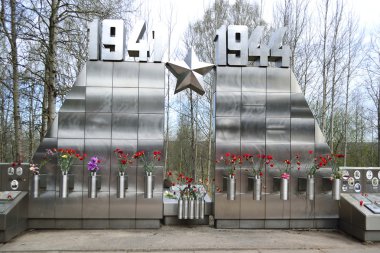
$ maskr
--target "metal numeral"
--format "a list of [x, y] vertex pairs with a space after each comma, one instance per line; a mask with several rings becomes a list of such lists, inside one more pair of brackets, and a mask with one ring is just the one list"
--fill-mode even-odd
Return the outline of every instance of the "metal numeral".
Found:
[[124, 60], [124, 40], [125, 36], [124, 32], [124, 24], [123, 20], [104, 20], [102, 24], [102, 42], [101, 55], [103, 60]]
[[264, 28], [263, 26], [257, 26], [253, 31], [249, 39], [249, 47], [248, 60], [253, 61], [259, 61], [259, 66], [265, 67], [268, 66], [268, 59], [270, 52], [270, 51], [269, 47], [265, 45], [260, 43], [263, 34]]
[[230, 25], [227, 32], [228, 34], [228, 41], [227, 45], [228, 53], [227, 58], [229, 66], [230, 65], [239, 66], [243, 66], [247, 65], [248, 61], [248, 28], [247, 26], [237, 25]]

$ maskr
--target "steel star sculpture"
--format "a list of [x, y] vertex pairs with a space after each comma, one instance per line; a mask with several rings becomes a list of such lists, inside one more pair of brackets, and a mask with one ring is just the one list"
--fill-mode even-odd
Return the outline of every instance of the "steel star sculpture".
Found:
[[188, 53], [183, 61], [175, 62], [168, 62], [166, 65], [170, 72], [177, 78], [177, 82], [175, 92], [175, 94], [185, 89], [189, 88], [194, 91], [201, 95], [203, 95], [205, 92], [201, 84], [203, 84], [202, 76], [208, 73], [214, 66], [214, 64], [204, 63], [205, 62], [200, 62], [193, 49], [189, 49]]

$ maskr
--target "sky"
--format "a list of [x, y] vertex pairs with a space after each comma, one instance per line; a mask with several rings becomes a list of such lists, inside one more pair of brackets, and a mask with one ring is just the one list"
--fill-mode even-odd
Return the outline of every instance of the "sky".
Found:
[[[146, 19], [148, 19], [146, 13], [149, 13], [149, 19], [154, 20], [154, 23], [158, 21], [166, 25], [172, 15], [173, 24], [175, 24], [172, 41], [175, 47], [183, 47], [182, 40], [189, 22], [193, 22], [201, 18], [206, 9], [210, 7], [215, 0], [139, 0], [144, 13], [139, 14]], [[378, 27], [380, 27], [380, 0], [343, 0], [348, 9], [352, 9], [359, 18], [361, 26], [365, 29], [365, 33], [367, 37]], [[263, 7], [263, 18], [269, 23], [273, 22], [272, 21], [273, 6], [278, 2], [280, 2], [284, 0], [249, 0], [252, 2], [262, 3]], [[322, 1], [318, 0], [310, 0], [311, 7], [317, 11], [316, 6]], [[235, 0], [229, 0], [230, 4], [233, 4]], [[333, 2], [336, 0], [330, 0]]]

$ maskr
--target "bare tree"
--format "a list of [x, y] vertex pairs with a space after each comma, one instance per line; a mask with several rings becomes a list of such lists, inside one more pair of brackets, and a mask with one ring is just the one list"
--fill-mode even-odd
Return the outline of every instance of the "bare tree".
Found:
[[[19, 74], [18, 45], [17, 41], [18, 37], [17, 18], [18, 12], [17, 8], [17, 4], [15, 0], [10, 0], [7, 5], [6, 0], [1, 0], [1, 10], [0, 14], [1, 24], [1, 28], [5, 35], [7, 39], [10, 46], [10, 55], [12, 67], [12, 72], [11, 76], [12, 80], [12, 87], [7, 87], [12, 91], [13, 99], [13, 112], [14, 130], [15, 159], [19, 161], [23, 159], [21, 140], [22, 131], [21, 130], [21, 120], [19, 104]], [[8, 10], [11, 13], [8, 16]]]

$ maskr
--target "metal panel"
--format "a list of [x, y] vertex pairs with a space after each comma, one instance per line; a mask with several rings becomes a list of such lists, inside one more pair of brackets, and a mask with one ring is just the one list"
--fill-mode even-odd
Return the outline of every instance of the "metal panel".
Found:
[[302, 93], [302, 91], [300, 85], [299, 85], [297, 80], [293, 72], [291, 70], [291, 93]]
[[113, 87], [134, 87], [138, 87], [139, 65], [141, 65], [135, 62], [116, 62], [114, 63], [113, 76]]
[[[240, 219], [265, 219], [265, 194], [262, 194], [262, 199], [259, 201], [253, 200], [253, 188], [249, 188], [248, 180], [249, 174], [246, 170], [250, 169], [247, 163], [241, 170], [241, 186], [240, 188], [241, 192], [241, 196]], [[252, 155], [261, 154], [265, 154], [265, 142], [256, 143], [252, 142], [241, 142], [241, 154], [254, 154]], [[264, 192], [265, 184], [265, 179], [262, 182], [262, 192]], [[245, 221], [241, 223], [241, 227], [244, 226]]]
[[52, 124], [49, 126], [44, 138], [57, 138], [58, 136], [58, 114], [54, 119]]
[[325, 140], [325, 138], [319, 127], [317, 120], [315, 120], [315, 152], [319, 154], [327, 154], [331, 153], [331, 151]]
[[163, 202], [162, 198], [163, 198], [162, 192], [158, 192], [154, 191], [153, 196], [154, 197], [150, 199], [144, 198], [144, 193], [137, 193], [136, 217], [138, 219], [162, 219], [163, 217]]
[[241, 72], [242, 68], [240, 67], [218, 67], [216, 73], [217, 77], [216, 78], [217, 80], [216, 91], [236, 91], [240, 92], [241, 90]]
[[45, 191], [47, 192], [42, 192], [39, 197], [40, 198], [33, 198], [33, 199], [29, 201], [28, 216], [28, 218], [54, 218], [55, 206], [55, 196], [56, 192], [54, 191]]
[[[311, 161], [310, 157], [309, 150], [314, 151], [314, 145], [313, 140], [311, 143], [307, 144], [292, 143], [291, 148], [292, 153], [291, 157], [294, 158], [297, 154], [300, 158], [301, 164], [301, 168], [299, 171], [294, 163], [291, 173], [290, 195], [291, 207], [291, 219], [314, 219], [314, 201], [307, 200], [306, 189], [306, 184], [304, 189], [299, 184], [306, 183], [307, 174], [306, 167], [311, 166], [313, 161]], [[294, 136], [292, 135], [292, 141]]]
[[241, 139], [248, 142], [248, 141], [255, 142], [265, 142], [266, 132], [266, 123], [265, 116], [264, 118], [261, 114], [257, 115], [253, 114], [249, 117], [242, 117], [241, 122]]
[[241, 92], [217, 92], [216, 95], [216, 106], [215, 108], [216, 112], [216, 116], [240, 116], [241, 98]]
[[87, 62], [87, 85], [85, 86], [97, 86], [108, 87], [112, 87], [113, 62], [93, 61], [89, 62]]
[[[115, 150], [117, 148], [121, 149], [131, 157], [137, 150], [137, 140], [126, 140], [116, 139], [118, 140], [113, 139], [112, 142], [112, 150]], [[111, 164], [110, 187], [110, 191], [112, 192], [116, 192], [117, 190], [117, 182], [118, 166], [118, 162], [116, 156], [113, 154], [111, 154]], [[131, 192], [136, 191], [136, 166], [137, 162], [134, 162], [133, 164], [129, 166], [126, 172], [127, 172], [128, 176], [128, 190], [126, 191]]]
[[238, 141], [240, 140], [240, 117], [217, 117], [216, 120], [216, 140], [219, 141], [229, 141], [233, 140]]
[[139, 113], [163, 113], [164, 111], [165, 100], [164, 89], [141, 88], [140, 88], [139, 90], [138, 101], [139, 101], [138, 106]]
[[266, 82], [267, 68], [262, 68], [248, 67], [246, 68], [242, 68], [242, 91], [244, 92], [248, 91], [261, 92], [261, 93], [266, 92]]
[[87, 65], [84, 65], [82, 69], [79, 73], [77, 77], [73, 86], [73, 87], [82, 86], [86, 86], [87, 75], [86, 73]]
[[84, 138], [85, 113], [77, 113], [61, 112], [59, 113], [58, 124], [59, 124], [58, 131], [58, 138]]
[[290, 68], [267, 68], [267, 92], [278, 92], [276, 93], [282, 92], [289, 93], [290, 91], [290, 72], [291, 72]]
[[70, 99], [77, 100], [85, 100], [86, 98], [86, 87], [80, 86], [73, 86], [70, 90], [66, 97], [66, 100]]
[[112, 88], [94, 87], [87, 87], [86, 92], [86, 112], [111, 112], [112, 96]]
[[283, 118], [290, 117], [290, 94], [288, 93], [268, 93], [267, 96], [267, 117], [281, 117]]
[[301, 93], [295, 93], [291, 94], [291, 117], [300, 118], [310, 118], [314, 119], [313, 113], [312, 112], [309, 107], [307, 102], [303, 94]]
[[139, 119], [138, 138], [141, 139], [163, 139], [164, 114], [141, 114], [139, 115]]
[[68, 198], [60, 198], [59, 196], [59, 192], [56, 192], [55, 207], [55, 218], [73, 218], [78, 219], [82, 218], [82, 191], [78, 192], [70, 192], [68, 196]]
[[[96, 155], [96, 156], [102, 161], [100, 165], [101, 169], [97, 174], [101, 176], [101, 187], [100, 192], [109, 192], [109, 188], [111, 159], [111, 139], [85, 139], [85, 151], [89, 157]], [[83, 188], [84, 196], [87, 196], [88, 188], [88, 178], [89, 174], [86, 168], [84, 173], [83, 182]]]
[[110, 224], [110, 220], [108, 219], [101, 219], [96, 218], [92, 219], [84, 219], [82, 223], [83, 225], [83, 229], [108, 229]]
[[158, 88], [163, 89], [165, 84], [165, 68], [164, 64], [160, 63], [140, 63], [139, 83], [139, 87], [142, 88]]
[[[237, 171], [236, 180], [236, 200], [227, 200], [227, 196], [226, 191], [223, 191], [223, 179], [226, 175], [225, 168], [222, 164], [217, 164], [215, 170], [215, 185], [216, 189], [220, 189], [222, 191], [215, 191], [215, 203], [214, 205], [215, 219], [239, 219], [240, 215], [240, 170]], [[233, 154], [240, 154], [240, 139], [233, 141], [235, 139], [228, 140], [224, 142], [216, 138], [216, 144], [215, 159], [218, 160], [226, 153], [229, 152]]]
[[85, 112], [85, 100], [77, 99], [66, 99], [64, 102], [64, 103], [60, 109], [60, 112]]
[[[138, 142], [138, 150], [144, 150], [147, 157], [151, 158], [153, 151], [157, 150], [162, 152], [164, 147], [163, 148], [164, 143], [163, 139], [159, 140], [158, 139], [154, 140], [143, 140], [139, 139]], [[155, 180], [154, 193], [158, 192], [162, 192], [163, 186], [162, 171], [162, 167], [157, 167], [155, 174], [154, 172]], [[137, 192], [143, 193], [144, 191], [144, 173], [143, 169], [139, 163], [139, 168], [138, 166], [136, 174], [137, 186]], [[164, 161], [162, 158], [161, 162], [157, 163], [156, 162], [157, 166], [162, 166], [164, 165]]]
[[85, 103], [86, 91], [86, 87], [80, 86], [73, 86], [67, 96], [61, 108], [60, 107], [60, 112], [85, 112]]
[[267, 125], [266, 132], [266, 139], [267, 143], [276, 143], [274, 142], [290, 143], [290, 118], [266, 118], [266, 127]]
[[[334, 201], [332, 198], [331, 184], [333, 183], [329, 179], [331, 175], [331, 168], [320, 168], [316, 175], [315, 182], [315, 218], [328, 219], [333, 219], [338, 218], [338, 207], [339, 201]], [[329, 187], [324, 186], [325, 183], [330, 183]]]
[[[46, 153], [46, 149], [52, 149], [57, 147], [57, 139], [55, 138], [45, 138], [41, 141], [40, 145], [35, 153], [33, 158], [33, 162], [39, 164], [41, 160], [45, 157]], [[43, 174], [47, 174], [48, 179], [47, 180], [47, 185], [46, 190], [49, 191], [55, 191], [55, 181], [57, 165], [56, 158], [52, 158], [46, 165], [44, 169], [40, 172]]]
[[291, 138], [292, 144], [295, 143], [299, 144], [304, 143], [312, 143], [312, 145], [315, 141], [315, 136], [314, 131], [315, 133], [314, 125], [315, 127], [314, 119], [310, 118], [292, 118], [291, 121]]
[[138, 113], [138, 88], [114, 88], [113, 90], [112, 111], [112, 112], [133, 113]]
[[116, 197], [116, 192], [111, 192], [110, 195], [110, 218], [121, 218], [119, 219], [135, 218], [136, 216], [136, 191], [130, 191], [129, 188], [126, 193], [125, 198], [121, 199]]
[[[150, 199], [144, 198], [144, 176], [145, 174], [143, 168], [140, 163], [137, 169], [137, 193], [136, 214], [136, 218], [141, 219], [141, 218], [152, 219], [162, 219], [163, 215], [163, 197], [162, 193], [163, 187], [163, 160], [160, 165], [159, 163], [153, 174], [154, 176], [154, 185], [153, 198]], [[147, 158], [150, 159], [152, 158], [153, 148], [155, 145], [161, 151], [163, 147], [163, 141], [153, 143], [153, 144], [149, 149], [145, 150]], [[140, 144], [139, 140], [139, 151], [144, 149], [140, 149], [141, 146], [146, 146], [147, 142]]]
[[[97, 194], [97, 198], [88, 198], [86, 192], [83, 192], [84, 197], [83, 198], [83, 212], [82, 216], [84, 219], [99, 219], [100, 218], [107, 219], [109, 218], [109, 214], [110, 192], [108, 191], [106, 192], [98, 192]], [[83, 225], [85, 229], [85, 224], [84, 224], [86, 220], [84, 220], [84, 221]], [[107, 228], [105, 227], [100, 227], [103, 228]], [[102, 182], [103, 184], [103, 179]]]
[[260, 105], [261, 106], [265, 106], [266, 104], [266, 93], [248, 92], [242, 92], [242, 105], [245, 106], [256, 106]]
[[138, 121], [138, 114], [113, 113], [112, 116], [112, 138], [115, 139], [137, 139]]
[[112, 114], [110, 113], [86, 113], [86, 118], [85, 137], [88, 138], [111, 138], [111, 125], [112, 117], [111, 119]]
[[[261, 118], [265, 118], [266, 107], [264, 106], [260, 106], [260, 105], [258, 106], [242, 106], [241, 111], [241, 117], [242, 119], [256, 117]], [[262, 129], [265, 130], [265, 129], [266, 128]]]
[[[280, 172], [277, 163], [274, 168], [266, 167], [265, 181], [266, 187], [265, 186], [266, 198], [266, 219], [290, 219], [290, 200], [284, 201], [280, 200], [280, 192], [274, 191], [277, 187], [274, 187], [274, 178], [280, 177]], [[266, 149], [266, 155], [272, 155], [278, 161], [282, 161], [286, 159], [290, 159], [290, 143], [274, 143], [268, 144], [267, 142]], [[290, 179], [290, 183], [293, 181]]]

